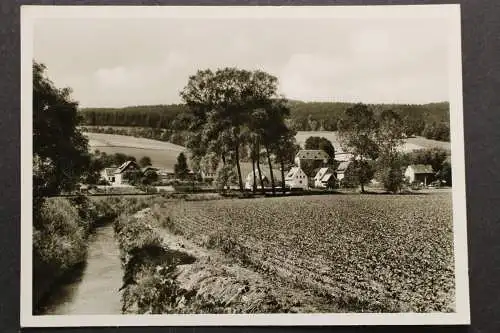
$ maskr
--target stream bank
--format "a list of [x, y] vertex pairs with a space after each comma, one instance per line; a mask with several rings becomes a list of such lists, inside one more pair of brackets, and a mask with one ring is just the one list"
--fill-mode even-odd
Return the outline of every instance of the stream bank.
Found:
[[115, 239], [112, 225], [108, 224], [97, 228], [89, 237], [88, 244], [88, 253], [86, 262], [72, 270], [50, 294], [45, 300], [39, 310], [41, 315], [73, 315], [96, 314], [121, 314], [121, 293], [117, 290], [121, 287], [123, 272], [119, 257], [120, 253]]

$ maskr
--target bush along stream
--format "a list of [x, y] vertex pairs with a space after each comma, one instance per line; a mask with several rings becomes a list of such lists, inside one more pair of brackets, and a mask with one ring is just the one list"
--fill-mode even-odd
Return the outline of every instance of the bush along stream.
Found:
[[53, 292], [68, 280], [83, 269], [87, 257], [89, 237], [96, 227], [116, 219], [117, 212], [106, 200], [83, 197], [65, 198], [58, 197], [44, 199], [37, 208], [34, 214], [33, 233], [33, 290], [32, 297], [34, 314], [41, 314], [43, 306]]

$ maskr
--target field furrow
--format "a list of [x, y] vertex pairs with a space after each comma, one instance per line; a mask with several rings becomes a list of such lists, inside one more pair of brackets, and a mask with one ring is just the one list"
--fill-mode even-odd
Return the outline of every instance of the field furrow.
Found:
[[452, 311], [454, 289], [451, 193], [436, 193], [431, 195], [409, 195], [403, 196], [357, 195], [320, 196], [241, 200], [220, 200], [209, 202], [179, 202], [164, 208], [161, 214], [167, 214], [172, 222], [185, 236], [204, 246], [217, 247], [232, 256], [259, 269], [276, 275], [304, 289], [312, 289], [335, 299], [349, 309], [358, 307], [370, 311]]

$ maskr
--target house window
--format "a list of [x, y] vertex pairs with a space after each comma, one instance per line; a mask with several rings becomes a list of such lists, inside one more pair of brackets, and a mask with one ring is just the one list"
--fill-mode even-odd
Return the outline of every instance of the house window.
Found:
[[300, 184], [302, 184], [302, 181], [299, 181]]

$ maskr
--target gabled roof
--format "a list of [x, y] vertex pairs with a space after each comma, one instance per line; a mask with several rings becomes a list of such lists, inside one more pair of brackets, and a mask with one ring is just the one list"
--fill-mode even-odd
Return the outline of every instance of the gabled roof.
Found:
[[335, 178], [333, 174], [332, 173], [328, 173], [324, 175], [321, 179], [322, 182], [326, 182], [330, 180], [330, 178], [333, 178], [331, 177]]
[[292, 178], [296, 176], [298, 172], [299, 173], [303, 173], [307, 178], [307, 176], [299, 167], [295, 166], [288, 171], [285, 177], [286, 178]]
[[106, 177], [110, 177], [113, 176], [116, 170], [116, 168], [104, 168], [102, 171], [102, 172]]
[[134, 166], [139, 169], [139, 168], [136, 162], [131, 160], [125, 162], [119, 167], [118, 167], [114, 173], [121, 173], [123, 172], [131, 166]]
[[350, 161], [344, 161], [340, 163], [337, 168], [337, 172], [345, 172], [350, 163]]
[[156, 171], [156, 172], [160, 170], [159, 169], [155, 167], [151, 166], [147, 166], [141, 169], [143, 170], [140, 170], [144, 173], [149, 170]]
[[333, 173], [333, 170], [331, 168], [327, 167], [323, 167], [318, 170], [314, 178], [316, 180], [321, 180], [325, 175], [329, 173]]
[[415, 174], [430, 174], [434, 173], [432, 166], [428, 164], [426, 165], [421, 164], [417, 164], [415, 165], [409, 165], [409, 167], [413, 168]]
[[322, 150], [301, 150], [297, 153], [296, 158], [300, 159], [321, 160], [328, 159], [329, 157], [327, 153]]

